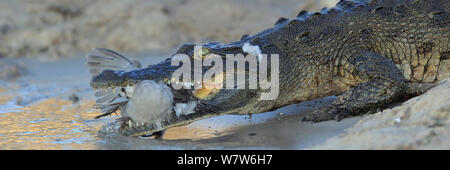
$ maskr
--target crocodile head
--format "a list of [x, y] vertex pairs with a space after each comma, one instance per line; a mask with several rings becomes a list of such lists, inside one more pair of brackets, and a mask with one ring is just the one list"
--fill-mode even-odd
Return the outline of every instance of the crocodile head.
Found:
[[[97, 106], [102, 109], [105, 115], [120, 110], [122, 117], [115, 123], [105, 126], [103, 132], [117, 131], [128, 136], [139, 136], [158, 132], [171, 127], [187, 124], [197, 120], [222, 114], [239, 113], [253, 113], [254, 106], [260, 101], [261, 90], [256, 86], [252, 88], [249, 84], [250, 77], [258, 74], [250, 74], [257, 71], [244, 61], [244, 66], [236, 69], [234, 61], [231, 68], [227, 68], [227, 57], [240, 55], [243, 57], [252, 52], [246, 50], [249, 44], [235, 43], [224, 45], [216, 43], [204, 44], [201, 49], [192, 44], [185, 44], [171, 57], [157, 64], [143, 68], [133, 67], [133, 61], [126, 59], [129, 65], [121, 69], [104, 69], [92, 79], [91, 86], [98, 90]], [[232, 74], [236, 77], [244, 74], [244, 80], [231, 79], [228, 74]], [[258, 54], [252, 55], [257, 63]], [[242, 62], [238, 58], [237, 62]], [[200, 67], [195, 66], [200, 63]]]

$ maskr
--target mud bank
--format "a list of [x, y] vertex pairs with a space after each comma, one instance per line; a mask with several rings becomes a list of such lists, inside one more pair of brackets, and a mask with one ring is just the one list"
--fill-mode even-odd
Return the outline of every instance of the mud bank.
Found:
[[382, 111], [372, 115], [367, 115], [354, 126], [348, 129], [342, 134], [337, 137], [329, 139], [324, 143], [314, 147], [313, 149], [450, 149], [450, 79], [448, 79], [440, 85], [432, 89], [420, 96], [411, 99], [396, 107]]

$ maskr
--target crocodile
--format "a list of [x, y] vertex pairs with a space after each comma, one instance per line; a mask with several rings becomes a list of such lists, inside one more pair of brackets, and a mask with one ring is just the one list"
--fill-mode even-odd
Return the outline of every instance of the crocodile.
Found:
[[[242, 89], [204, 89], [188, 88], [174, 89], [171, 85], [172, 74], [181, 67], [170, 63], [177, 55], [173, 55], [160, 63], [144, 67], [138, 62], [111, 50], [102, 48], [96, 49], [100, 54], [87, 54], [89, 71], [93, 76], [90, 84], [96, 90], [97, 102], [96, 107], [103, 111], [97, 118], [108, 115], [120, 110], [121, 117], [115, 122], [105, 126], [101, 131], [116, 132], [128, 136], [156, 135], [160, 137], [167, 128], [189, 124], [194, 121], [224, 114], [251, 114], [269, 111], [291, 104], [333, 95], [338, 96], [329, 106], [307, 113], [303, 120], [315, 122], [341, 119], [373, 112], [385, 108], [390, 104], [422, 94], [450, 75], [450, 41], [449, 16], [450, 0], [342, 0], [331, 8], [324, 8], [318, 12], [301, 11], [295, 18], [280, 18], [272, 27], [253, 35], [244, 35], [240, 40], [225, 44], [214, 42], [203, 44], [201, 50], [195, 50], [195, 44], [182, 44], [175, 54], [185, 54], [191, 61], [204, 59], [213, 54], [225, 59], [226, 54], [278, 54], [279, 64], [279, 96], [273, 100], [258, 99], [265, 90], [260, 88], [252, 89], [247, 87]], [[224, 72], [237, 74], [243, 70], [233, 69]], [[243, 71], [246, 75], [251, 71], [246, 66]], [[203, 84], [206, 82], [188, 82], [188, 87], [195, 83]], [[221, 83], [228, 81], [222, 76]], [[211, 67], [202, 67], [202, 71], [206, 70]]]

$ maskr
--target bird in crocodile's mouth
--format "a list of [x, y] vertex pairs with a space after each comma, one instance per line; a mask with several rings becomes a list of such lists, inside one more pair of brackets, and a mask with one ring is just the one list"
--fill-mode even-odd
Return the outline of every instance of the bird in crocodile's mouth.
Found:
[[[96, 103], [94, 107], [101, 110], [103, 113], [95, 118], [100, 118], [120, 111], [121, 116], [116, 122], [122, 131], [132, 131], [133, 137], [135, 134], [144, 135], [146, 133], [138, 133], [139, 129], [147, 129], [142, 131], [149, 132], [148, 129], [152, 132], [157, 132], [165, 129], [170, 125], [176, 125], [188, 123], [206, 114], [212, 114], [224, 111], [218, 103], [227, 101], [222, 99], [237, 92], [226, 92], [218, 97], [223, 101], [209, 100], [221, 91], [223, 84], [223, 73], [215, 74], [210, 80], [194, 81], [178, 81], [173, 79], [171, 75], [178, 67], [171, 66], [169, 60], [164, 61], [154, 66], [143, 68], [139, 62], [128, 58], [120, 54], [108, 49], [99, 48], [94, 50], [101, 54], [89, 54], [87, 65], [92, 76], [91, 86], [96, 90], [95, 96], [97, 97]], [[182, 88], [174, 88], [175, 84]]]

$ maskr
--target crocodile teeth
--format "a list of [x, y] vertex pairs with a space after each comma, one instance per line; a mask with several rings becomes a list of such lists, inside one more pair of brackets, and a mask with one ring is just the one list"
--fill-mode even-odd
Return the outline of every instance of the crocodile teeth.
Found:
[[120, 90], [119, 93], [120, 96], [125, 97], [126, 97], [126, 93], [124, 91]]
[[186, 89], [190, 89], [193, 85], [193, 83], [189, 82], [183, 82], [182, 84]]
[[187, 89], [190, 89], [194, 84], [190, 82], [183, 82], [175, 81], [175, 83], [177, 86], [180, 85]]
[[125, 93], [127, 97], [132, 97], [134, 92], [134, 86], [127, 86], [123, 89], [125, 89]]
[[199, 82], [194, 83], [199, 87], [197, 88], [202, 88], [202, 83], [198, 81]]

